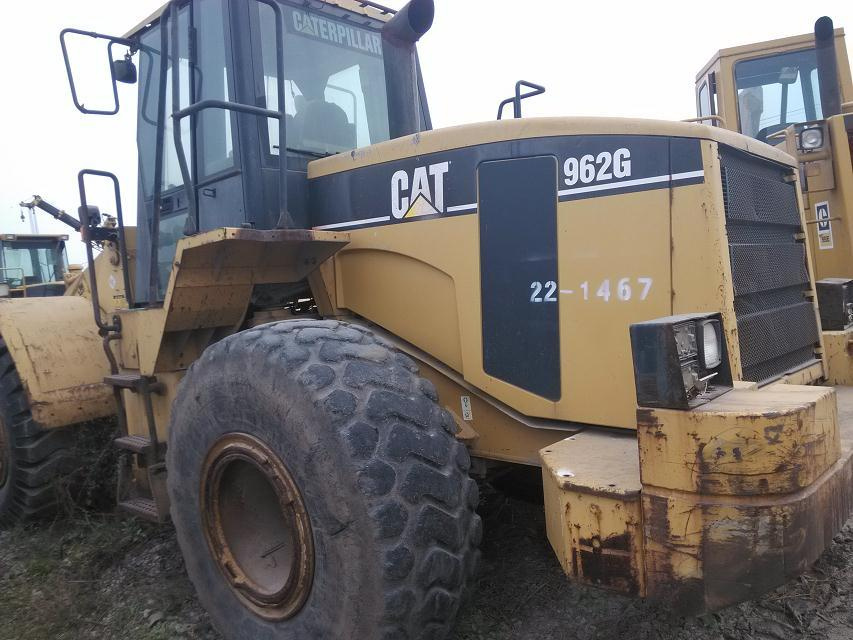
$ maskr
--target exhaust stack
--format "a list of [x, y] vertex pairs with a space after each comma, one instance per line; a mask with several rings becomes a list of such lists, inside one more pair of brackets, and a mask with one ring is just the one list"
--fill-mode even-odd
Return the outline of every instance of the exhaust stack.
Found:
[[824, 16], [816, 21], [814, 29], [817, 64], [817, 68], [823, 119], [841, 113], [841, 98], [838, 77], [836, 52], [835, 47], [833, 22], [831, 18]]
[[431, 28], [434, 17], [434, 0], [411, 0], [382, 28], [382, 37], [388, 100], [390, 137], [395, 138], [420, 132], [420, 94], [422, 86], [419, 80], [419, 67], [416, 53], [415, 44]]

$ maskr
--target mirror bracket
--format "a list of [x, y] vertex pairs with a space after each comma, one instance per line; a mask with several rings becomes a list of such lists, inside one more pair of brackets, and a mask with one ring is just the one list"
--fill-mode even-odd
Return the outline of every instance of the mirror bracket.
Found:
[[[119, 102], [117, 82], [131, 83], [136, 81], [136, 69], [129, 57], [139, 49], [137, 43], [130, 39], [71, 28], [61, 30], [60, 37], [60, 42], [67, 75], [74, 105], [82, 113], [89, 115], [113, 115], [119, 113]], [[108, 41], [107, 50], [113, 97], [113, 106], [108, 109], [89, 109], [79, 100], [75, 84], [66, 42], [68, 35], [84, 36]], [[124, 60], [118, 59], [113, 55], [113, 47], [116, 45], [129, 47]]]

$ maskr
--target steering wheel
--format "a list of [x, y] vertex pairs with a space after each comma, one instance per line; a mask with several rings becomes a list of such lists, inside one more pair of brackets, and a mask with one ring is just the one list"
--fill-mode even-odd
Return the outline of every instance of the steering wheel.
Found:
[[777, 123], [779, 124], [770, 125], [761, 129], [757, 132], [756, 137], [758, 140], [766, 143], [768, 136], [785, 129], [790, 125], [786, 123]]

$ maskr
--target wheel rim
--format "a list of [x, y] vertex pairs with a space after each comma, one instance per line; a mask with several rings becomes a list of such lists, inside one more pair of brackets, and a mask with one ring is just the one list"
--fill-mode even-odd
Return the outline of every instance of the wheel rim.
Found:
[[301, 609], [311, 589], [314, 569], [314, 552], [310, 521], [298, 488], [287, 468], [280, 458], [258, 439], [246, 434], [235, 433], [224, 436], [212, 447], [204, 462], [201, 491], [205, 535], [213, 556], [230, 587], [247, 607], [263, 618], [277, 620], [289, 619]]

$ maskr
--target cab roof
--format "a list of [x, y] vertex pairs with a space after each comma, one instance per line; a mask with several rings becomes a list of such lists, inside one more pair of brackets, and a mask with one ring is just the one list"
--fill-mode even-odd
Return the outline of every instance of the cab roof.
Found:
[[67, 241], [69, 237], [67, 234], [31, 234], [5, 233], [0, 235], [0, 241], [10, 242], [11, 241]]
[[[799, 35], [726, 48], [719, 50], [702, 68], [696, 75], [697, 83], [720, 58], [732, 57], [750, 53], [760, 54], [765, 51], [770, 52], [783, 48], [794, 48], [814, 46], [814, 33], [808, 33]], [[844, 38], [844, 28], [835, 28], [834, 33], [835, 38]]]
[[[396, 10], [386, 7], [371, 0], [315, 0], [316, 2], [327, 5], [336, 6], [349, 11], [362, 15], [373, 20], [384, 22], [388, 21], [396, 12]], [[127, 39], [131, 39], [153, 23], [157, 22], [171, 2], [166, 3], [122, 36]]]

